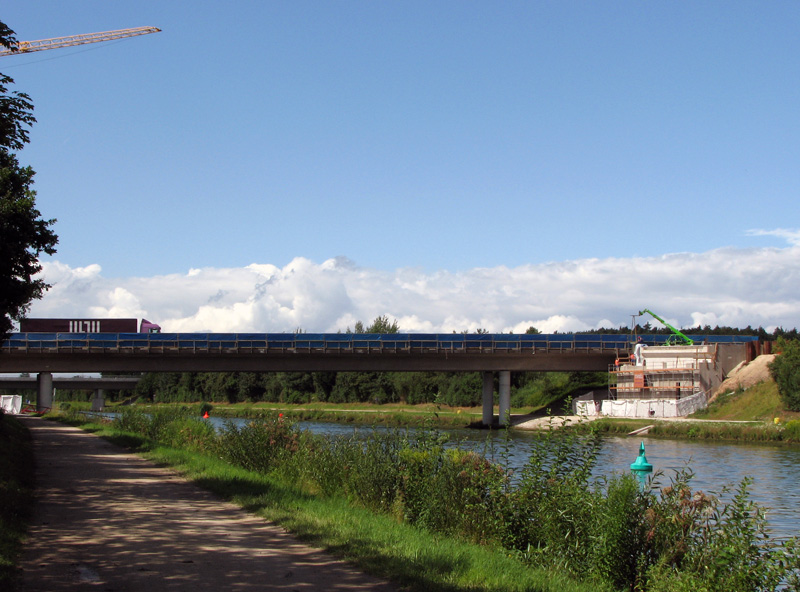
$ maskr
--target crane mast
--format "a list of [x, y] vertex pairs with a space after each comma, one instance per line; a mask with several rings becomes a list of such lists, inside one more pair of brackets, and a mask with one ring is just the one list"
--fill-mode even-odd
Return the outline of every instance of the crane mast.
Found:
[[133, 28], [86, 34], [31, 41], [19, 41], [16, 48], [0, 50], [0, 56], [16, 55], [46, 50], [114, 40], [160, 32], [158, 27], [139, 27]]

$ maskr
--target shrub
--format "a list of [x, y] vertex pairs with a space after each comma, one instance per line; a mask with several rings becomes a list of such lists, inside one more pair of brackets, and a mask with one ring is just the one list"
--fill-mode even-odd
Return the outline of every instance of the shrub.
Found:
[[267, 472], [274, 468], [280, 458], [286, 454], [296, 452], [299, 444], [299, 432], [292, 422], [280, 416], [267, 419], [254, 420], [241, 427], [237, 427], [234, 423], [228, 421], [217, 439], [217, 449], [220, 456], [229, 462], [250, 470], [261, 472]]
[[211, 425], [197, 419], [188, 407], [154, 409], [147, 412], [131, 407], [124, 407], [113, 423], [118, 429], [139, 434], [154, 442], [173, 447], [183, 447], [196, 451], [211, 451], [215, 445], [215, 431]]
[[777, 385], [779, 393], [787, 409], [794, 411], [800, 411], [800, 341], [779, 338], [777, 346], [779, 353], [769, 366], [770, 372]]
[[768, 537], [764, 510], [751, 501], [747, 489], [751, 480], [745, 478], [736, 490], [731, 503], [721, 504], [719, 498], [690, 490], [691, 472], [679, 472], [670, 486], [664, 487], [647, 515], [650, 528], [648, 535], [651, 564], [646, 574], [648, 591], [657, 592], [692, 591], [731, 592], [772, 591], [781, 588], [784, 583], [797, 584], [799, 562], [795, 540], [776, 542]]
[[784, 440], [794, 442], [800, 442], [800, 420], [789, 420], [785, 425], [783, 429], [782, 436]]

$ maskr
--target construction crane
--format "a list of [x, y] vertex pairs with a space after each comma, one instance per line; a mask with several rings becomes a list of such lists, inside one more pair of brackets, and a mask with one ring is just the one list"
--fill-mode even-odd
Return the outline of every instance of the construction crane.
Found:
[[648, 312], [653, 317], [664, 325], [674, 333], [666, 340], [665, 345], [692, 345], [694, 344], [693, 340], [668, 323], [663, 319], [648, 309], [641, 310], [638, 316], [641, 316]]
[[16, 55], [46, 50], [114, 40], [160, 32], [158, 27], [139, 27], [98, 33], [84, 34], [31, 41], [20, 41], [14, 49], [3, 48], [0, 52], [0, 56]]

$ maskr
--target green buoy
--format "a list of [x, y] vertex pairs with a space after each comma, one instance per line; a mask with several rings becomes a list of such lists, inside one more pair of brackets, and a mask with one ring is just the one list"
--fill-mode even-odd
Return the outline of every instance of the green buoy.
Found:
[[638, 457], [630, 466], [631, 470], [643, 486], [646, 481], [647, 477], [653, 470], [653, 466], [647, 460], [645, 456], [645, 447], [643, 442], [641, 442]]

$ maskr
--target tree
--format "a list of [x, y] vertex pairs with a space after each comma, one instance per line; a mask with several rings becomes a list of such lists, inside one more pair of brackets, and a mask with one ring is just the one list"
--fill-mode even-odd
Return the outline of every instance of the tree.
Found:
[[775, 381], [780, 395], [786, 407], [791, 411], [800, 411], [800, 341], [794, 340], [789, 340], [779, 337], [777, 345], [779, 353], [769, 365], [769, 369], [772, 377]]
[[[34, 277], [42, 270], [39, 261], [40, 253], [53, 254], [58, 240], [56, 234], [49, 228], [56, 220], [43, 220], [35, 202], [36, 193], [32, 189], [34, 171], [29, 167], [21, 167], [13, 151], [21, 150], [28, 141], [28, 129], [35, 121], [31, 100], [27, 94], [8, 90], [8, 85], [13, 84], [13, 79], [0, 73], [0, 340], [6, 337], [12, 326], [12, 320], [18, 320], [26, 314], [32, 301], [41, 297], [49, 287], [43, 279]], [[12, 30], [0, 21], [0, 45], [10, 49], [18, 45]]]
[[[372, 334], [370, 333], [382, 334], [399, 333], [400, 331], [397, 320], [389, 321], [388, 315], [384, 315], [376, 318], [369, 327], [364, 327], [363, 322], [359, 320], [355, 324], [354, 330], [353, 332], [357, 334]], [[349, 327], [347, 332], [350, 332]]]

